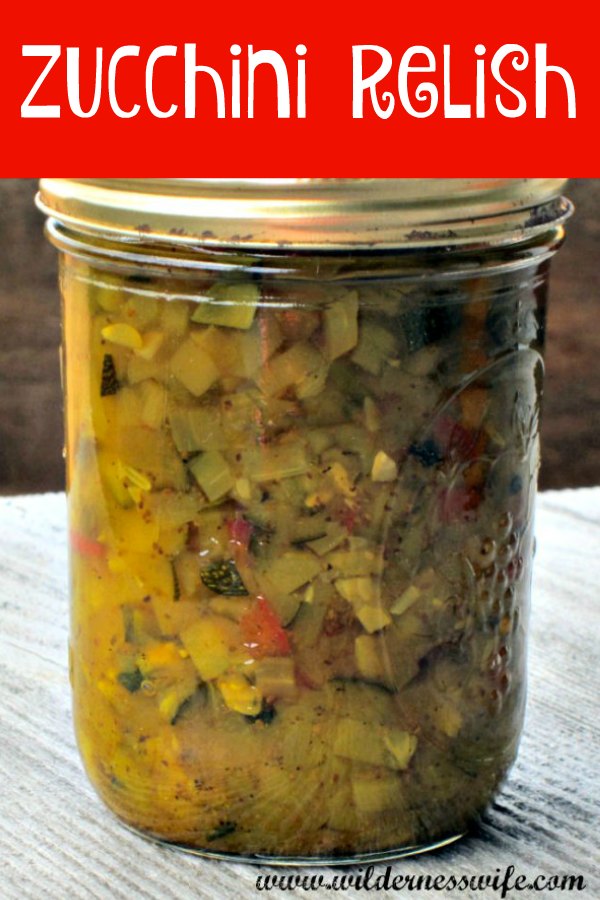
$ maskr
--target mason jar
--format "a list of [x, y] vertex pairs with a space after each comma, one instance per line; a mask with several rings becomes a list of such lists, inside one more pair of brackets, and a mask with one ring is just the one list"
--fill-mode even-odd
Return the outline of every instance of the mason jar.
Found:
[[47, 234], [60, 251], [72, 605], [70, 652], [75, 728], [85, 768], [100, 797], [126, 825], [146, 835], [206, 856], [256, 861], [341, 863], [387, 859], [443, 845], [461, 836], [485, 809], [514, 761], [523, 720], [546, 293], [550, 258], [560, 243], [570, 204], [561, 197], [562, 179], [43, 180], [37, 202], [48, 215]]

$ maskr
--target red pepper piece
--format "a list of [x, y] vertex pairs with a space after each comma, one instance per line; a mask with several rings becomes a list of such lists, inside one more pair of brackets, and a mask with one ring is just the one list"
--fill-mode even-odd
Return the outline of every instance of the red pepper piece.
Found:
[[90, 558], [98, 558], [105, 555], [105, 548], [103, 544], [80, 533], [72, 530], [70, 533], [70, 542], [72, 550], [82, 556]]
[[341, 525], [346, 528], [349, 534], [352, 534], [357, 523], [357, 510], [353, 507], [346, 507], [341, 510], [338, 517]]
[[445, 456], [462, 461], [470, 460], [477, 456], [482, 450], [482, 430], [474, 430], [467, 428], [449, 416], [440, 416], [435, 425], [435, 437]]
[[227, 522], [230, 539], [247, 550], [253, 529], [253, 524], [241, 516], [237, 516]]
[[240, 625], [244, 643], [255, 659], [270, 656], [285, 656], [291, 652], [289, 637], [282, 625], [278, 615], [266, 599], [258, 596], [255, 605], [241, 618]]
[[439, 512], [441, 520], [446, 524], [459, 521], [469, 521], [474, 517], [474, 513], [481, 501], [481, 493], [475, 488], [468, 488], [464, 486], [458, 486], [458, 487], [445, 489], [440, 493], [439, 500]]

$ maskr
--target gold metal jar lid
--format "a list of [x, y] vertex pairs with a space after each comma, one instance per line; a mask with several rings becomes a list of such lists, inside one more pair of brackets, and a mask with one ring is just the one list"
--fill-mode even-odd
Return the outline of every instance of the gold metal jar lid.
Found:
[[267, 249], [374, 249], [468, 245], [488, 246], [523, 241], [559, 225], [570, 215], [571, 203], [560, 195], [567, 179], [41, 179], [37, 203], [41, 210], [66, 226], [89, 235], [146, 244]]

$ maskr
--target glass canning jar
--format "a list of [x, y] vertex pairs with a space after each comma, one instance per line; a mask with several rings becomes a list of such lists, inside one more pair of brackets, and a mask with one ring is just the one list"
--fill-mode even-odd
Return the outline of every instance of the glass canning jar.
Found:
[[560, 195], [562, 180], [45, 180], [37, 202], [49, 214], [48, 235], [61, 252], [72, 597], [71, 665], [76, 733], [88, 776], [107, 805], [132, 829], [201, 854], [277, 862], [377, 860], [438, 846], [459, 837], [487, 806], [515, 758], [524, 712], [526, 638], [531, 570], [545, 307], [549, 259], [561, 241], [570, 206]]

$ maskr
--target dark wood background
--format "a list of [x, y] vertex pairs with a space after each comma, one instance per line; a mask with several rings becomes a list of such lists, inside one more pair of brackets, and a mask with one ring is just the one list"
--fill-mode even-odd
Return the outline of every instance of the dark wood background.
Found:
[[[0, 180], [0, 493], [35, 492], [60, 489], [63, 485], [61, 399], [58, 358], [60, 327], [58, 292], [56, 284], [56, 252], [43, 237], [43, 218], [34, 207], [35, 180]], [[568, 193], [578, 209], [568, 228], [568, 239], [553, 264], [547, 347], [547, 372], [543, 428], [543, 462], [540, 485], [547, 488], [600, 484], [600, 330], [597, 325], [600, 313], [600, 179], [572, 180]]]

